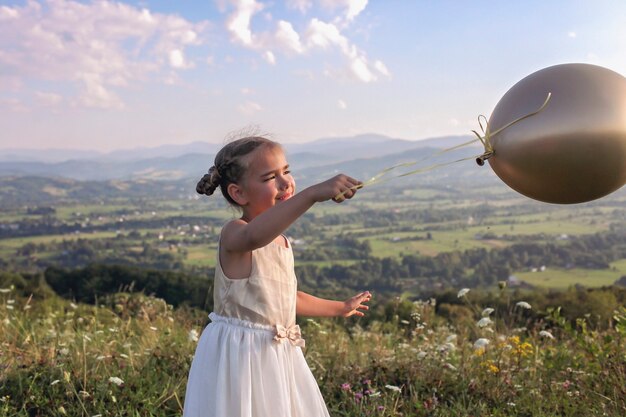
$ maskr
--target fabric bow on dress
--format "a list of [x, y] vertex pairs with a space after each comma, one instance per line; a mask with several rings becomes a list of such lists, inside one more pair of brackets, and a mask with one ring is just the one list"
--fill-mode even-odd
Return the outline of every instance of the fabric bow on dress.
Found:
[[274, 336], [274, 340], [281, 343], [285, 340], [288, 340], [292, 346], [298, 346], [304, 348], [305, 346], [305, 340], [301, 336], [300, 326], [294, 324], [288, 328], [282, 325], [278, 324], [276, 326], [276, 335]]

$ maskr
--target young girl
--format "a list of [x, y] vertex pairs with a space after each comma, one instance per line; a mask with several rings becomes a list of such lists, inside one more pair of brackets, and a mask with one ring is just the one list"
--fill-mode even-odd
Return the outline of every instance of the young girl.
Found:
[[199, 341], [189, 374], [184, 409], [184, 417], [320, 417], [329, 415], [317, 384], [305, 360], [301, 349], [306, 344], [295, 321], [296, 314], [308, 316], [362, 316], [371, 295], [365, 291], [343, 302], [321, 299], [297, 290], [291, 245], [282, 232], [314, 204], [332, 199], [338, 203], [353, 196], [362, 183], [342, 174], [295, 194], [295, 184], [281, 146], [263, 137], [248, 137], [229, 143], [216, 155], [215, 164], [197, 185], [197, 193], [211, 195], [218, 186], [229, 203], [241, 209], [242, 216], [224, 225], [219, 240], [214, 285], [214, 310], [209, 316], [212, 322], [205, 328]]

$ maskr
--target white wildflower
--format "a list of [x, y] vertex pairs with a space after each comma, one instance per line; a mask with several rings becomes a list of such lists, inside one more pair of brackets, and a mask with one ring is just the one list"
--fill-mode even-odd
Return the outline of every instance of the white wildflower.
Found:
[[453, 365], [449, 363], [445, 363], [444, 366], [446, 368], [454, 371], [458, 369]]
[[457, 336], [456, 334], [452, 334], [448, 336], [445, 341], [447, 342], [445, 343], [451, 343], [457, 340]]
[[464, 297], [470, 290], [469, 288], [463, 288], [457, 293], [457, 297], [460, 298]]
[[543, 330], [539, 332], [539, 336], [544, 337], [550, 339], [554, 339], [554, 337], [549, 331]]
[[528, 303], [524, 301], [520, 301], [516, 303], [516, 307], [522, 308], [525, 309], [531, 309], [531, 305]]
[[53, 386], [59, 383], [61, 381], [57, 379], [57, 380], [52, 381], [50, 384], [50, 386]]
[[124, 383], [124, 382], [121, 378], [112, 376], [112, 377], [109, 378], [109, 382], [114, 384], [118, 386], [122, 386]]
[[197, 330], [195, 329], [191, 329], [188, 333], [188, 340], [191, 342], [198, 342], [199, 338], [199, 335]]
[[379, 397], [381, 395], [380, 391], [374, 391], [369, 394], [369, 397]]
[[120, 353], [119, 356], [125, 359], [128, 359], [129, 357], [129, 356], [123, 353]]
[[404, 320], [400, 320], [400, 323], [404, 325], [409, 325], [410, 323], [409, 321], [402, 319]]
[[417, 353], [417, 359], [420, 360], [424, 359], [427, 355], [427, 353], [423, 351], [421, 351]]
[[515, 407], [517, 405], [513, 402], [508, 402], [507, 405], [511, 407]]
[[483, 317], [477, 322], [477, 326], [481, 328], [483, 328], [491, 324], [492, 322], [492, 320], [488, 317]]
[[492, 308], [486, 308], [482, 311], [481, 315], [484, 317], [486, 317], [492, 314], [495, 310]]
[[96, 360], [99, 361], [106, 359], [106, 356], [102, 355], [98, 356], [97, 355]]
[[151, 326], [150, 325], [150, 329], [154, 331], [156, 331], [159, 329], [157, 327]]
[[70, 305], [71, 308], [73, 309], [77, 309], [78, 307], [75, 303], [71, 302]]
[[449, 352], [454, 351], [456, 347], [453, 343], [448, 342], [444, 344], [439, 346], [438, 349], [439, 352]]
[[12, 290], [9, 288], [0, 288], [0, 293], [8, 293]]
[[6, 309], [10, 310], [14, 310], [14, 306], [12, 305], [6, 305], [6, 307], [5, 305]]
[[70, 351], [69, 350], [68, 348], [63, 348], [59, 350], [59, 354], [63, 355], [64, 356], [68, 355]]
[[474, 343], [473, 347], [476, 349], [482, 349], [486, 347], [490, 342], [488, 339], [484, 338], [478, 338]]
[[385, 385], [385, 389], [386, 388], [392, 391], [400, 393], [401, 392], [401, 388], [397, 386], [391, 385]]

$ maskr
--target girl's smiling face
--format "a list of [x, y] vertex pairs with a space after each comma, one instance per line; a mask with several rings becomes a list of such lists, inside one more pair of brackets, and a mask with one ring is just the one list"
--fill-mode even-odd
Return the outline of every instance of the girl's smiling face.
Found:
[[242, 206], [245, 217], [250, 220], [274, 205], [290, 198], [295, 192], [295, 182], [290, 172], [288, 163], [281, 146], [262, 145], [247, 156], [249, 164], [240, 187], [245, 202]]

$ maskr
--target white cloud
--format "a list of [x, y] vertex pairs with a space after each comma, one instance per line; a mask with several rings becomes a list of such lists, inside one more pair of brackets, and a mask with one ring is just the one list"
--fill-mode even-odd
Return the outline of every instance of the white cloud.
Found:
[[36, 80], [69, 82], [77, 85], [83, 95], [72, 101], [77, 105], [93, 106], [100, 108], [123, 108], [123, 102], [113, 90], [147, 80], [154, 74], [160, 79], [160, 74], [169, 67], [177, 69], [190, 68], [194, 64], [185, 58], [185, 47], [201, 44], [198, 35], [206, 29], [206, 22], [193, 23], [174, 15], [157, 14], [127, 4], [104, 1], [88, 3], [66, 0], [49, 0], [44, 3], [29, 1], [23, 6], [0, 6], [0, 66], [5, 74], [15, 74], [21, 80]]
[[304, 14], [305, 13], [312, 7], [313, 3], [311, 0], [287, 0], [286, 3], [287, 7], [291, 9], [295, 9], [300, 11], [300, 12]]
[[244, 114], [249, 116], [262, 110], [262, 109], [261, 105], [255, 102], [251, 101], [246, 101], [245, 103], [241, 104], [238, 108], [239, 111]]
[[391, 77], [391, 75], [388, 69], [385, 64], [381, 61], [380, 60], [376, 60], [374, 63], [374, 68], [382, 75], [387, 77]]
[[61, 95], [53, 93], [36, 91], [35, 96], [39, 104], [46, 106], [55, 106], [63, 102], [63, 98]]
[[[332, 10], [339, 8], [345, 10], [346, 18], [336, 18], [334, 22], [326, 22], [316, 18], [311, 19], [302, 34], [298, 33], [290, 22], [283, 20], [279, 20], [274, 31], [268, 30], [252, 33], [251, 26], [253, 16], [265, 8], [263, 4], [255, 0], [233, 0], [234, 11], [229, 15], [226, 26], [230, 33], [233, 41], [258, 52], [271, 66], [276, 64], [276, 51], [291, 54], [304, 54], [314, 50], [332, 51], [337, 49], [346, 60], [345, 71], [339, 71], [326, 69], [326, 73], [332, 76], [348, 77], [366, 83], [376, 81], [381, 75], [388, 78], [392, 76], [382, 61], [378, 60], [371, 64], [364, 53], [342, 33], [342, 29], [366, 8], [368, 0], [349, 0], [333, 1], [321, 0], [322, 6]], [[305, 12], [311, 7], [311, 2], [291, 0], [286, 6]]]
[[348, 8], [346, 17], [348, 20], [352, 20], [362, 12], [366, 7], [368, 3], [368, 0], [348, 0]]
[[253, 46], [253, 36], [250, 27], [252, 16], [263, 9], [263, 5], [253, 0], [237, 0], [235, 6], [235, 11], [230, 16], [227, 21], [227, 27], [235, 39], [236, 40], [247, 46]]
[[341, 99], [340, 98], [337, 102], [337, 105], [339, 109], [344, 110], [347, 108], [347, 105], [345, 101]]
[[321, 0], [320, 3], [322, 7], [332, 12], [338, 9], [342, 9], [345, 14], [345, 18], [349, 21], [353, 20], [356, 17], [365, 9], [368, 3], [368, 0]]
[[575, 38], [577, 37], [577, 33], [573, 31], [569, 31], [571, 32], [568, 32], [567, 36], [570, 38]]
[[284, 46], [288, 50], [293, 51], [297, 53], [303, 53], [304, 48], [301, 42], [299, 34], [295, 31], [291, 23], [282, 20], [278, 22], [278, 27], [275, 35], [276, 39], [280, 45]]
[[174, 49], [169, 52], [169, 65], [173, 68], [183, 69], [192, 67], [194, 65], [186, 61], [183, 50], [178, 49]]
[[23, 113], [30, 111], [20, 100], [13, 98], [4, 98], [0, 97], [0, 107], [3, 108], [10, 110], [8, 111]]
[[275, 56], [270, 50], [266, 51], [265, 52], [263, 55], [264, 58], [269, 64], [274, 65], [276, 64], [276, 60]]

